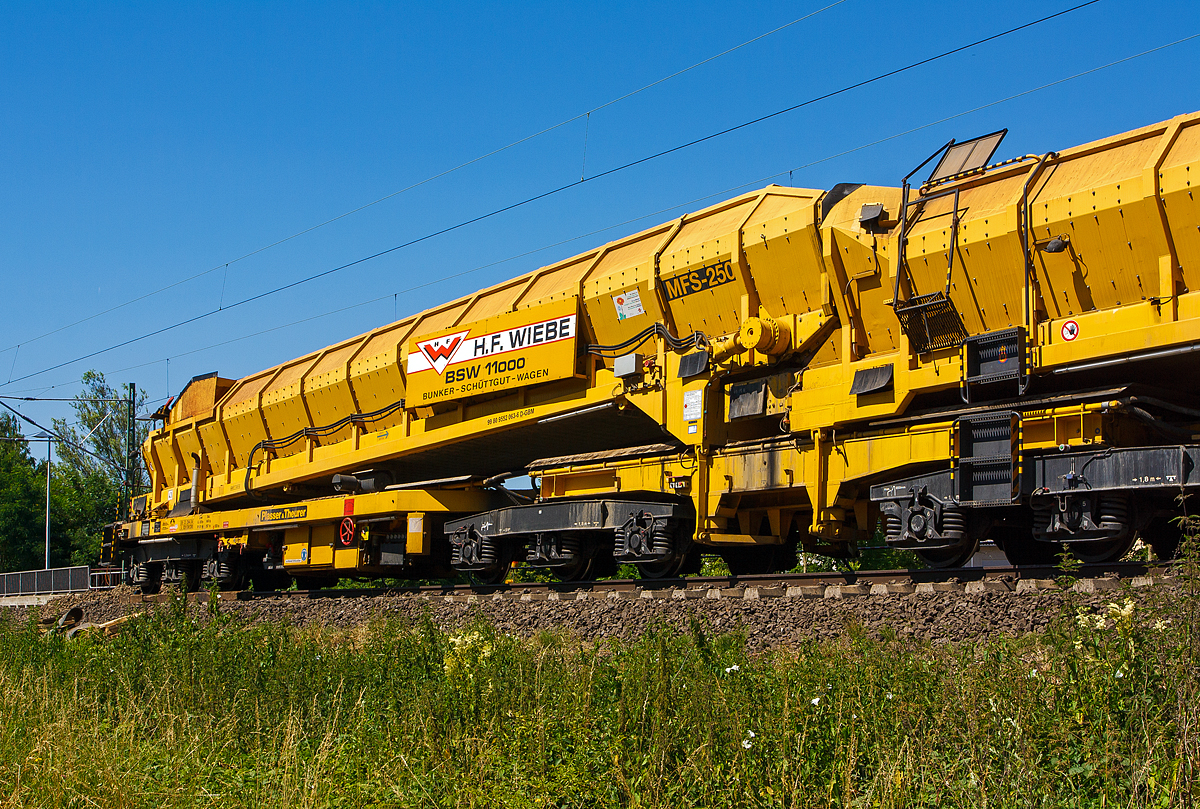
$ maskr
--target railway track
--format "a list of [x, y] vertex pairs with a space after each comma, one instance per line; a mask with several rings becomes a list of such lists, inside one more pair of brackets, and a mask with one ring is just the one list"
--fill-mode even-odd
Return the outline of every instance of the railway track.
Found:
[[[1066, 588], [1081, 592], [1111, 591], [1126, 585], [1143, 588], [1170, 577], [1173, 563], [1114, 562], [1084, 565], [1068, 573], [1054, 566], [1010, 566], [912, 570], [832, 571], [737, 576], [601, 580], [573, 582], [519, 582], [496, 585], [430, 585], [407, 587], [329, 588], [306, 590], [219, 592], [220, 600], [241, 602], [268, 599], [350, 599], [390, 596], [475, 601], [482, 599], [536, 601], [551, 601], [617, 598], [673, 599], [727, 598], [756, 599], [780, 597], [837, 598], [944, 592], [1010, 592], [1021, 594]], [[132, 602], [163, 602], [172, 596], [163, 593], [131, 597]], [[210, 593], [204, 591], [189, 594], [189, 598], [207, 602]]]

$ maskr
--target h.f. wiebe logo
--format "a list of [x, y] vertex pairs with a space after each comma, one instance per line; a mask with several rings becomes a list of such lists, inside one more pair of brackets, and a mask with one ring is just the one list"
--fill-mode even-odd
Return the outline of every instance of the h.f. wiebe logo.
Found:
[[411, 374], [432, 369], [439, 375], [443, 374], [448, 366], [493, 357], [497, 355], [524, 350], [575, 338], [576, 316], [572, 314], [473, 337], [469, 329], [416, 342], [417, 351], [409, 352], [407, 373]]
[[440, 376], [451, 361], [469, 333], [469, 330], [418, 342], [417, 345], [421, 353], [431, 366]]

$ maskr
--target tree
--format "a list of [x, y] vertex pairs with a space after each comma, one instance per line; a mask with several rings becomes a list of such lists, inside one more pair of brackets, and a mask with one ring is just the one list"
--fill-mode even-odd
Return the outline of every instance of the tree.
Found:
[[7, 413], [0, 417], [0, 446], [0, 571], [24, 570], [41, 566], [44, 530], [45, 466], [40, 466], [31, 455], [27, 443], [8, 439], [21, 439], [21, 432], [17, 419]]
[[[109, 386], [101, 372], [89, 370], [82, 376], [83, 387], [71, 405], [76, 414], [77, 422], [72, 426], [64, 419], [53, 419], [54, 433], [63, 439], [56, 449], [61, 462], [83, 473], [98, 473], [110, 478], [120, 487], [126, 465], [126, 441], [127, 405], [123, 402], [88, 400], [124, 400], [128, 392]], [[145, 491], [149, 484], [149, 478], [139, 450], [134, 481], [139, 491]], [[138, 422], [135, 431], [135, 447], [139, 449], [150, 431], [150, 422]], [[146, 402], [146, 391], [140, 391], [134, 411], [142, 411]]]
[[119, 482], [97, 471], [83, 472], [67, 465], [55, 463], [52, 473], [51, 496], [51, 566], [80, 565], [95, 565], [99, 557], [103, 526], [116, 520], [119, 516], [120, 494]]
[[[71, 404], [77, 420], [73, 425], [63, 419], [53, 419], [54, 432], [60, 439], [54, 448], [58, 457], [52, 472], [51, 495], [51, 565], [93, 565], [98, 558], [103, 526], [116, 520], [120, 514], [122, 488], [125, 481], [127, 406], [123, 401], [93, 401], [125, 399], [127, 393], [109, 386], [101, 372], [90, 370], [83, 375], [83, 387]], [[134, 434], [136, 462], [133, 479], [138, 491], [145, 491], [150, 482], [139, 450], [150, 430], [149, 422], [137, 422]], [[145, 406], [146, 396], [142, 391], [137, 398], [135, 412]]]

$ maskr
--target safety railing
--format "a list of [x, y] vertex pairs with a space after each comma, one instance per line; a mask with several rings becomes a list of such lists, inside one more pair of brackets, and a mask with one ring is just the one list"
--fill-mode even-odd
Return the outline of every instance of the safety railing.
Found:
[[82, 592], [92, 589], [91, 572], [87, 565], [61, 568], [28, 571], [0, 574], [0, 596], [18, 596]]
[[112, 589], [120, 585], [125, 582], [126, 571], [122, 568], [105, 568], [103, 569], [90, 571], [90, 588], [94, 590], [101, 589]]

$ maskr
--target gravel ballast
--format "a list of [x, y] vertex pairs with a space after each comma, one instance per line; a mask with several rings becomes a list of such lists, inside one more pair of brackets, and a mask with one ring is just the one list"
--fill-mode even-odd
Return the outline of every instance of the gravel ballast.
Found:
[[[416, 623], [427, 615], [440, 628], [452, 632], [482, 616], [501, 631], [526, 637], [543, 631], [563, 631], [585, 640], [637, 637], [653, 626], [667, 626], [683, 632], [694, 619], [713, 632], [745, 631], [752, 647], [762, 649], [836, 638], [853, 630], [876, 636], [893, 634], [936, 643], [969, 641], [997, 634], [1018, 635], [1043, 630], [1068, 607], [1095, 610], [1130, 596], [1139, 602], [1174, 585], [1164, 583], [1151, 587], [1113, 589], [1091, 594], [1053, 588], [1019, 593], [1009, 591], [906, 593], [828, 598], [800, 597], [746, 598], [642, 598], [594, 596], [585, 600], [520, 600], [519, 596], [494, 599], [485, 595], [470, 600], [403, 594], [364, 596], [282, 597], [220, 602], [220, 611], [251, 622], [267, 622], [346, 629], [388, 617]], [[142, 602], [133, 588], [58, 597], [39, 608], [12, 608], [13, 616], [19, 623], [35, 617], [58, 617], [75, 605], [83, 609], [83, 622], [100, 623], [128, 614], [162, 608], [160, 603]], [[192, 606], [200, 613], [207, 613], [207, 603]]]

